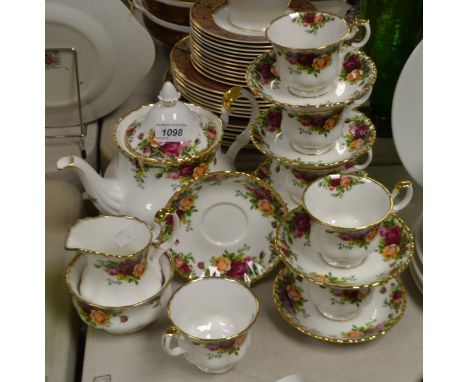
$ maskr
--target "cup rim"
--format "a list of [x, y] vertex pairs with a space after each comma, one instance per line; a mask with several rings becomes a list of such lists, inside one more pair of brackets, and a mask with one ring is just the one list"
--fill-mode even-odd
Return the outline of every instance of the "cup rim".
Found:
[[329, 15], [335, 17], [341, 21], [345, 23], [347, 29], [345, 33], [339, 40], [332, 43], [317, 47], [311, 48], [295, 48], [287, 47], [276, 42], [272, 41], [268, 34], [269, 31], [275, 22], [276, 22], [283, 18], [288, 17], [293, 14], [301, 14], [310, 13], [314, 11], [296, 11], [281, 15], [272, 20], [265, 28], [265, 36], [271, 44], [272, 46], [293, 51], [307, 52], [310, 51], [324, 50], [343, 43], [351, 31], [351, 28], [348, 22], [343, 18], [333, 13], [329, 12], [325, 12], [318, 10], [314, 13], [320, 13], [325, 15]]
[[[340, 232], [353, 232], [362, 230], [369, 229], [378, 225], [384, 221], [392, 211], [394, 205], [393, 198], [387, 188], [383, 184], [376, 180], [367, 176], [351, 174], [342, 174], [337, 173], [326, 175], [315, 180], [308, 185], [304, 191], [302, 195], [302, 206], [312, 219], [324, 226], [332, 230]], [[360, 179], [366, 179], [380, 187], [384, 192], [387, 196], [389, 201], [389, 207], [385, 215], [380, 218], [376, 221], [367, 225], [363, 226], [355, 227], [344, 227], [339, 225], [335, 225], [325, 222], [318, 218], [307, 208], [305, 200], [305, 196], [308, 191], [312, 187], [317, 183], [327, 177], [330, 177], [334, 175], [345, 176]]]
[[[64, 249], [71, 251], [76, 251], [85, 254], [91, 254], [113, 258], [121, 260], [134, 258], [146, 252], [151, 245], [153, 241], [153, 234], [152, 229], [149, 224], [142, 220], [137, 217], [125, 215], [100, 215], [96, 216], [85, 217], [77, 220], [73, 225], [69, 227], [65, 236], [65, 240]], [[81, 223], [85, 221], [90, 220], [100, 219], [102, 218], [124, 218], [128, 220], [133, 220], [143, 224], [148, 229], [149, 235], [149, 240], [147, 244], [141, 249], [133, 253], [124, 255], [116, 255], [104, 252], [95, 251], [93, 250], [76, 247], [69, 247], [67, 244], [68, 238], [73, 229], [77, 227]]]
[[[215, 343], [227, 341], [235, 339], [245, 334], [253, 325], [256, 321], [258, 317], [259, 311], [259, 302], [258, 298], [252, 290], [242, 283], [232, 278], [224, 276], [220, 276], [218, 277], [202, 277], [197, 279], [191, 280], [177, 288], [173, 293], [168, 301], [166, 306], [168, 317], [177, 331], [186, 336], [191, 340], [200, 343]], [[176, 325], [171, 315], [171, 303], [176, 294], [182, 290], [183, 288], [188, 287], [194, 283], [201, 282], [214, 279], [217, 280], [222, 280], [235, 283], [241, 286], [247, 290], [251, 295], [254, 299], [255, 303], [255, 314], [253, 318], [247, 326], [247, 327], [230, 336], [221, 338], [210, 338], [212, 339], [201, 338], [190, 334], [181, 329], [178, 325]]]
[[120, 306], [107, 306], [101, 305], [94, 303], [88, 301], [75, 292], [71, 285], [70, 280], [70, 274], [73, 267], [78, 260], [80, 256], [85, 256], [85, 255], [78, 253], [72, 260], [67, 267], [65, 274], [65, 280], [68, 288], [73, 297], [80, 301], [85, 303], [91, 307], [103, 310], [120, 310], [125, 309], [132, 308], [144, 305], [150, 301], [162, 295], [166, 289], [170, 284], [173, 278], [175, 273], [175, 269], [174, 260], [166, 253], [164, 253], [160, 256], [164, 256], [168, 259], [170, 268], [169, 276], [167, 278], [165, 282], [157, 293], [143, 300], [133, 304]]

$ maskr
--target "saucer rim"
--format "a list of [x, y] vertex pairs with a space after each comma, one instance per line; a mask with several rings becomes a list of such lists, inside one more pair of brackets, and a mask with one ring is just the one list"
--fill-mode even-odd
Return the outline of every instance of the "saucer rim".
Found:
[[[297, 210], [302, 209], [306, 214], [307, 212], [303, 205], [298, 207], [290, 211], [285, 215], [281, 224], [279, 224], [276, 230], [275, 241], [275, 245], [274, 247], [282, 261], [288, 269], [294, 273], [299, 275], [308, 281], [321, 286], [332, 287], [338, 289], [357, 289], [375, 287], [386, 283], [390, 280], [396, 278], [412, 264], [414, 253], [414, 237], [412, 231], [402, 218], [394, 213], [390, 213], [387, 218], [391, 216], [395, 217], [407, 233], [409, 238], [409, 241], [411, 245], [408, 257], [407, 257], [406, 261], [396, 268], [394, 272], [379, 280], [368, 283], [356, 285], [357, 284], [338, 284], [330, 282], [322, 282], [314, 280], [314, 279], [295, 267], [286, 256], [285, 257], [280, 249], [279, 240], [280, 230], [284, 225], [293, 215]], [[328, 267], [331, 269], [338, 269], [331, 266]]]
[[[284, 308], [276, 292], [276, 287], [284, 272], [291, 272], [297, 275], [297, 273], [287, 268], [282, 268], [279, 272], [274, 281], [273, 286], [273, 298], [276, 310], [277, 310], [285, 321], [294, 328], [302, 333], [307, 335], [317, 340], [324, 342], [342, 344], [353, 344], [370, 342], [384, 336], [398, 324], [406, 312], [407, 302], [407, 292], [402, 280], [398, 277], [393, 278], [398, 284], [402, 291], [403, 297], [403, 301], [400, 313], [394, 318], [385, 321], [392, 324], [385, 330], [374, 333], [370, 336], [357, 339], [341, 339], [329, 337], [321, 335], [306, 327], [297, 323]], [[354, 319], [344, 322], [349, 324]]]

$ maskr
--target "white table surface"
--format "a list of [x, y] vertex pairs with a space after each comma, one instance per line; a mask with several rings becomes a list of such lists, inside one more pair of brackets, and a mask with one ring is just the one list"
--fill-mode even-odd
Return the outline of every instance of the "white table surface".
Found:
[[[121, 382], [136, 381], [140, 382], [169, 381], [217, 381], [221, 382], [236, 381], [273, 381], [287, 375], [298, 374], [306, 381], [337, 382], [390, 381], [406, 382], [421, 381], [423, 362], [423, 319], [422, 296], [417, 289], [408, 269], [403, 273], [402, 279], [407, 289], [408, 299], [407, 309], [401, 321], [384, 336], [372, 342], [354, 345], [343, 345], [320, 342], [299, 332], [288, 324], [275, 309], [272, 296], [273, 280], [280, 266], [266, 278], [252, 287], [260, 302], [260, 315], [252, 330], [252, 344], [245, 358], [226, 374], [212, 375], [203, 373], [190, 364], [182, 357], [172, 357], [165, 354], [160, 346], [161, 334], [170, 324], [165, 315], [152, 325], [137, 333], [121, 336], [114, 336], [89, 327], [87, 334], [82, 382]], [[390, 188], [399, 180], [410, 178], [403, 166], [376, 166], [369, 169], [369, 174]], [[422, 209], [422, 189], [416, 186], [412, 203], [399, 214], [412, 229]], [[174, 288], [184, 282], [178, 275], [173, 282]]]

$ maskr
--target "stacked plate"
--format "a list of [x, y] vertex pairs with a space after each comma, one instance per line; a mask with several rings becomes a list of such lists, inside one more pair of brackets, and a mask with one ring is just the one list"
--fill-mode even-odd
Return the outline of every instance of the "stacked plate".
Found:
[[[176, 87], [187, 101], [200, 106], [214, 113], [221, 114], [222, 101], [224, 93], [232, 87], [229, 85], [217, 82], [200, 74], [194, 68], [190, 60], [191, 48], [190, 37], [186, 37], [175, 44], [170, 55], [170, 62], [172, 78]], [[240, 98], [233, 103], [228, 125], [225, 128], [223, 139], [223, 146], [230, 145], [241, 131], [246, 127], [251, 115], [251, 106], [247, 99]], [[264, 100], [258, 99], [257, 101], [261, 110], [265, 110], [273, 105]]]

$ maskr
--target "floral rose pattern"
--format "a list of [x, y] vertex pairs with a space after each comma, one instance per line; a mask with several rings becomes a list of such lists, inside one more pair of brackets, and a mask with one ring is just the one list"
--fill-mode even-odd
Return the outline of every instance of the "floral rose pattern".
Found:
[[311, 273], [307, 275], [309, 276], [316, 282], [322, 284], [329, 284], [344, 285], [356, 281], [356, 276], [339, 277], [335, 276], [330, 272], [324, 275], [325, 274], [319, 274], [315, 272], [311, 272]]
[[324, 26], [327, 22], [335, 20], [335, 18], [329, 15], [318, 12], [304, 12], [299, 14], [297, 17], [291, 19], [292, 22], [302, 25], [306, 28], [306, 33], [317, 34], [318, 30]]
[[206, 344], [204, 345], [209, 352], [208, 355], [208, 359], [221, 358], [226, 355], [232, 355], [239, 356], [239, 351], [243, 344], [244, 344], [248, 334], [243, 334], [235, 339], [231, 340], [212, 343]]
[[360, 230], [352, 232], [346, 233], [335, 233], [331, 231], [326, 231], [337, 235], [341, 241], [338, 245], [338, 249], [351, 249], [354, 247], [363, 248], [367, 249], [371, 241], [375, 239], [377, 235], [379, 228], [378, 226], [370, 229]]
[[341, 113], [336, 113], [331, 113], [308, 114], [302, 113], [290, 113], [289, 117], [293, 118], [303, 126], [299, 130], [301, 134], [305, 134], [309, 135], [313, 133], [317, 133], [326, 137], [330, 131], [340, 124], [338, 124], [340, 119]]
[[348, 118], [344, 121], [350, 124], [348, 132], [345, 136], [345, 140], [348, 151], [354, 151], [361, 147], [368, 139], [370, 128], [368, 123], [365, 117], [361, 115], [357, 115], [352, 118]]
[[290, 217], [285, 219], [282, 224], [277, 235], [278, 241], [277, 249], [283, 256], [297, 260], [298, 256], [291, 248], [290, 246], [295, 240], [300, 239], [304, 240], [303, 246], [310, 246], [310, 240], [311, 218], [303, 209], [297, 208], [291, 212]]
[[191, 220], [190, 218], [192, 214], [198, 211], [195, 206], [195, 202], [198, 197], [196, 190], [190, 188], [181, 194], [177, 200], [176, 205], [176, 212], [179, 218], [181, 226], [183, 226], [187, 232], [194, 230], [191, 224]]
[[123, 261], [101, 260], [97, 260], [94, 264], [95, 268], [102, 269], [111, 277], [107, 279], [109, 285], [114, 284], [120, 285], [123, 282], [134, 283], [138, 285], [139, 278], [145, 273], [147, 256], [145, 255], [139, 255], [131, 259]]
[[[398, 313], [403, 303], [403, 297], [404, 295], [402, 290], [399, 284], [395, 282], [391, 282], [390, 285], [390, 289], [388, 297], [385, 298], [384, 303], [385, 305], [390, 307], [397, 313]], [[387, 292], [387, 288], [385, 287], [381, 287], [380, 289], [380, 293], [385, 293]]]
[[[262, 85], [267, 85], [273, 82], [278, 82], [274, 80], [279, 80], [278, 71], [276, 67], [276, 58], [274, 52], [270, 52], [272, 53], [267, 54], [258, 61], [253, 71], [252, 76], [252, 80], [255, 86], [262, 88]], [[276, 87], [276, 85], [273, 86]]]
[[328, 67], [332, 64], [333, 60], [332, 55], [338, 50], [338, 46], [321, 54], [309, 53], [300, 53], [277, 47], [276, 50], [279, 56], [284, 58], [289, 64], [288, 69], [289, 73], [302, 74], [310, 74], [316, 77], [319, 75], [322, 70]]
[[342, 198], [345, 192], [350, 191], [354, 186], [359, 184], [363, 184], [365, 182], [357, 178], [345, 175], [341, 175], [337, 176], [335, 175], [333, 176], [328, 176], [319, 182], [319, 186], [324, 188], [328, 188], [329, 190], [334, 192], [329, 194], [333, 197], [337, 197]]
[[118, 317], [121, 323], [125, 323], [128, 322], [128, 316], [124, 315], [124, 310], [107, 310], [94, 308], [87, 304], [81, 301], [77, 301], [78, 310], [81, 318], [88, 324], [94, 327], [111, 327], [111, 321], [114, 317]]
[[355, 305], [359, 307], [360, 303], [370, 294], [371, 290], [370, 288], [365, 288], [361, 289], [330, 289], [331, 294], [333, 296], [331, 300], [332, 305], [343, 305], [348, 304]]
[[286, 310], [290, 313], [295, 316], [301, 313], [304, 318], [311, 316], [309, 315], [304, 308], [304, 303], [308, 301], [308, 300], [304, 298], [304, 292], [303, 288], [298, 285], [297, 281], [301, 282], [303, 279], [301, 276], [293, 274], [292, 272], [285, 271], [280, 277], [277, 283], [275, 283], [275, 292], [278, 297]]
[[377, 250], [381, 254], [385, 261], [395, 262], [395, 266], [397, 261], [406, 258], [411, 248], [411, 242], [406, 230], [402, 229], [401, 223], [398, 220], [395, 215], [390, 215], [380, 226], [378, 231], [380, 238]]
[[340, 74], [340, 79], [347, 82], [351, 84], [357, 83], [367, 77], [369, 69], [362, 58], [358, 54], [351, 52], [352, 53], [347, 53], [343, 61], [342, 70]]

